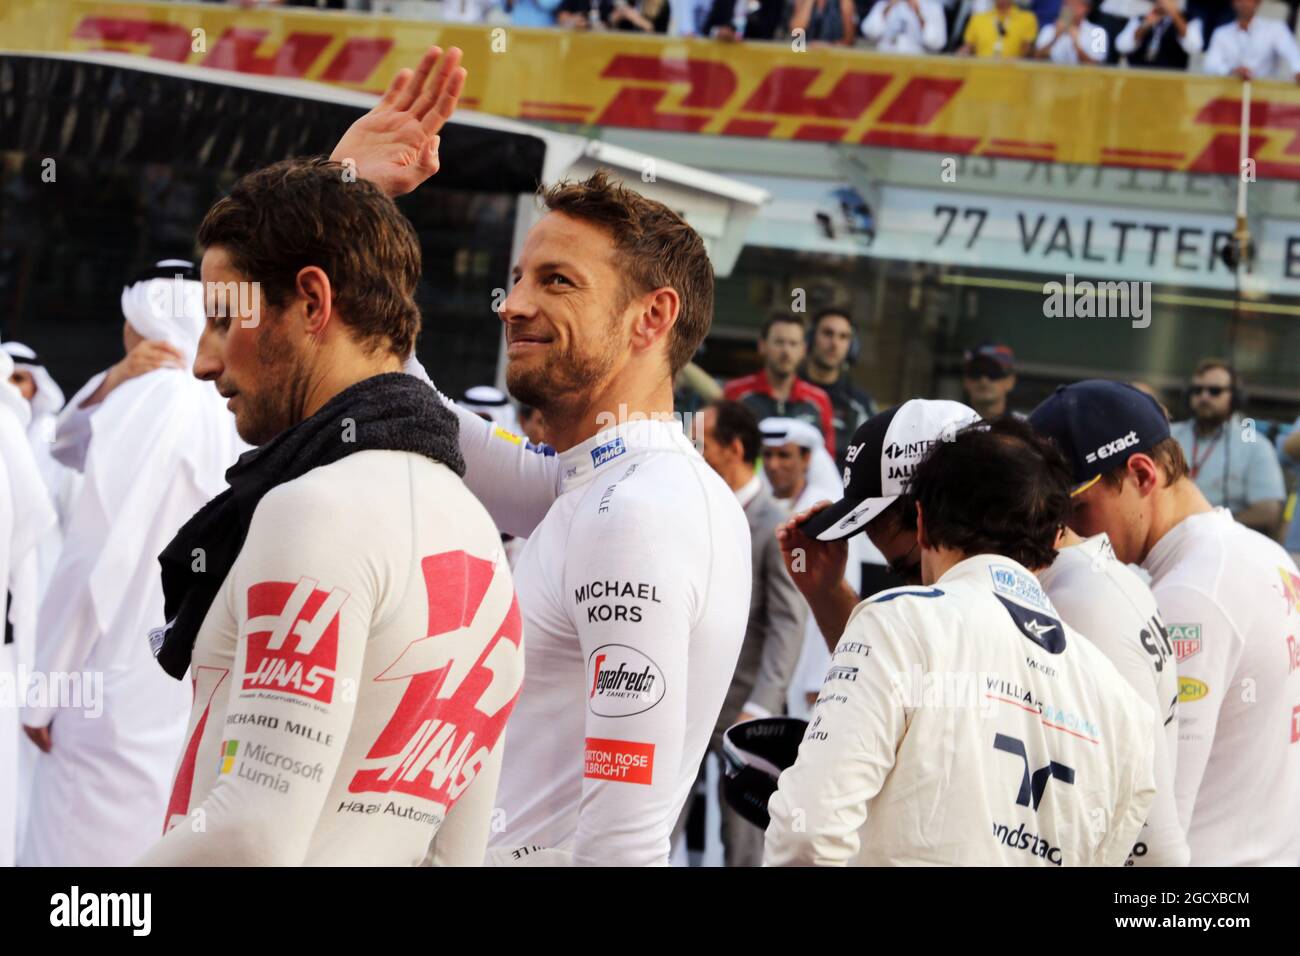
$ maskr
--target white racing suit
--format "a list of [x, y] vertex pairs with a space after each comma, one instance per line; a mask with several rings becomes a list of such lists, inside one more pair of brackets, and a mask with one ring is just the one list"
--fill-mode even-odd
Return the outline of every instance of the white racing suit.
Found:
[[1153, 743], [1156, 717], [1099, 650], [1062, 622], [1033, 575], [1005, 556], [979, 555], [956, 564], [931, 587], [893, 588], [857, 606], [839, 642], [796, 762], [784, 772], [770, 802], [765, 865], [1123, 865], [1145, 820], [1155, 792]]

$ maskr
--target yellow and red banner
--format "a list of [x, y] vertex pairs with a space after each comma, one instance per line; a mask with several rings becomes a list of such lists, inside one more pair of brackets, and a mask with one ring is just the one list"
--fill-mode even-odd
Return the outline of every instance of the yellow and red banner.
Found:
[[[432, 43], [462, 46], [469, 73], [465, 104], [475, 110], [516, 119], [811, 142], [827, 142], [1070, 163], [1237, 174], [1241, 83], [1231, 79], [1131, 69], [984, 62], [955, 57], [903, 57], [840, 49], [797, 50], [780, 43], [751, 44], [400, 20], [372, 15], [181, 3], [107, 3], [84, 0], [8, 0], [0, 9], [0, 46], [13, 50], [64, 52], [115, 50], [201, 67], [317, 81], [376, 92]], [[1300, 90], [1290, 83], [1256, 82], [1252, 100], [1250, 150], [1257, 178], [1300, 179]]]

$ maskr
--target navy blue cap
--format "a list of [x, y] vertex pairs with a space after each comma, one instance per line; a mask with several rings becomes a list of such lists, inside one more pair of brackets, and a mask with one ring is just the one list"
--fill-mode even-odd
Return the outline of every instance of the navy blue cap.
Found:
[[1108, 380], [1094, 379], [1061, 386], [1029, 415], [1029, 421], [1035, 430], [1056, 442], [1070, 464], [1074, 483], [1071, 494], [1076, 495], [1087, 489], [1103, 475], [1121, 466], [1130, 455], [1146, 451], [1170, 436], [1169, 422], [1156, 400], [1128, 384]]
[[964, 363], [968, 364], [983, 360], [993, 363], [1008, 371], [1014, 371], [1015, 357], [1013, 350], [1004, 344], [986, 341], [964, 352], [963, 359]]

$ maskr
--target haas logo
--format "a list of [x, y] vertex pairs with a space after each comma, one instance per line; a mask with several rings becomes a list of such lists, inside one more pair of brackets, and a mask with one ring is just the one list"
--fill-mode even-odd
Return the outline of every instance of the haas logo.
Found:
[[[370, 748], [348, 788], [353, 793], [397, 791], [451, 806], [468, 786], [500, 738], [519, 691], [523, 673], [521, 616], [506, 574], [497, 575], [493, 563], [458, 550], [425, 557], [421, 563], [428, 599], [428, 636], [413, 641], [373, 680], [406, 682], [403, 695], [389, 721]], [[479, 618], [498, 613], [508, 604], [500, 623]]]
[[287, 582], [264, 582], [252, 585], [248, 590], [247, 655], [242, 686], [243, 690], [263, 690], [293, 695], [327, 703], [332, 702], [338, 645], [339, 612], [348, 598], [348, 593], [337, 588], [327, 592], [317, 589], [315, 580], [304, 577], [295, 584]]

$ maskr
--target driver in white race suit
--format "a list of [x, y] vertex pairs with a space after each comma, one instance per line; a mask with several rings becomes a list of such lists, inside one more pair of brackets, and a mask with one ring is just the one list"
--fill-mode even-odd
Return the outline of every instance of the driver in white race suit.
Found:
[[1154, 798], [1155, 715], [1098, 649], [1062, 621], [1031, 571], [1052, 564], [1056, 540], [1069, 508], [1069, 472], [1056, 450], [1019, 420], [972, 425], [932, 447], [912, 473], [911, 496], [903, 505], [915, 509], [923, 586], [888, 590], [857, 607], [847, 623], [795, 763], [783, 773], [769, 804], [766, 865], [1123, 865]]
[[[458, 412], [466, 482], [505, 533], [529, 538], [514, 570], [524, 628], [525, 679], [513, 720], [522, 731], [507, 743], [498, 798], [500, 825], [492, 840], [488, 862], [608, 865], [667, 865], [672, 830], [691, 789], [727, 692], [744, 637], [751, 579], [749, 526], [734, 494], [702, 458], [673, 416], [673, 380], [707, 334], [712, 318], [713, 272], [703, 240], [677, 213], [598, 172], [583, 182], [557, 184], [541, 196], [547, 211], [527, 234], [514, 265], [512, 286], [498, 313], [506, 328], [508, 390], [545, 416], [550, 454], [460, 408]], [[333, 152], [391, 195], [407, 192], [433, 171], [417, 161], [430, 146], [400, 85], [349, 130]]]

